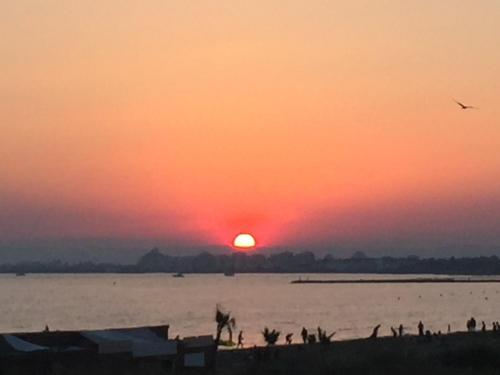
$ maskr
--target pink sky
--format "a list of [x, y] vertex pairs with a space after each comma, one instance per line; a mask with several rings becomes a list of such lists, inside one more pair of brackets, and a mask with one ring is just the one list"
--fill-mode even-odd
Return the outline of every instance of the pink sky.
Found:
[[[105, 2], [5, 1], [0, 4], [0, 132], [0, 236], [8, 238], [59, 237], [155, 237], [178, 238], [201, 244], [227, 245], [240, 230], [252, 232], [262, 246], [293, 246], [422, 240], [423, 246], [443, 242], [495, 244], [500, 223], [500, 52], [500, 3], [494, 0], [462, 1], [279, 1], [251, 2], [235, 0], [186, 2], [114, 0]], [[477, 106], [480, 110], [459, 110], [452, 97]]]

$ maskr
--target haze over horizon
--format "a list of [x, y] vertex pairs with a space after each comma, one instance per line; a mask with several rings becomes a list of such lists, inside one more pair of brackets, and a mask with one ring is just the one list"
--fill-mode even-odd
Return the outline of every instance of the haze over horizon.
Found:
[[[112, 259], [126, 258], [155, 246], [189, 250], [228, 246], [239, 231], [253, 233], [260, 247], [346, 254], [358, 249], [374, 255], [500, 255], [500, 68], [500, 2], [492, 0], [469, 2], [413, 0], [405, 1], [270, 1], [258, 4], [239, 0], [176, 2], [154, 0], [146, 4], [132, 0], [97, 2], [19, 1], [7, 0], [0, 3], [0, 180], [0, 254], [6, 259], [47, 259], [67, 252], [90, 251]], [[462, 111], [452, 99], [480, 108]]]

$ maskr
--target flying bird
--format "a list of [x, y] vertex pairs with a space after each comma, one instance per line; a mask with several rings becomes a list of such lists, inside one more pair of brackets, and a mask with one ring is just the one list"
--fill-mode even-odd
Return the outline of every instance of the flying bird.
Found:
[[479, 109], [473, 106], [466, 105], [454, 99], [453, 99], [455, 103], [459, 105], [461, 108], [462, 109], [466, 110], [467, 109]]

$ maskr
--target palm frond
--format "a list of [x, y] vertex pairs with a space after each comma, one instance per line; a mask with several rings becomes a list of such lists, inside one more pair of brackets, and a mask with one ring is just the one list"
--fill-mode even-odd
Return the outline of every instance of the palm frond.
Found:
[[279, 335], [280, 337], [281, 332], [274, 329], [272, 331], [267, 327], [265, 327], [265, 328], [262, 332], [264, 339], [269, 347], [269, 345], [273, 345], [278, 341]]

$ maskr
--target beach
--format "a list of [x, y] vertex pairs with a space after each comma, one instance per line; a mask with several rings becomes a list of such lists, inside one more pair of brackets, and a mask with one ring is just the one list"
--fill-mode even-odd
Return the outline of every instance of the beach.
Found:
[[401, 338], [385, 338], [350, 340], [335, 342], [328, 345], [301, 345], [283, 346], [262, 350], [259, 359], [256, 351], [252, 349], [219, 353], [217, 360], [217, 373], [222, 374], [359, 374], [474, 374], [497, 374], [500, 370], [500, 334], [475, 332], [477, 333], [458, 333], [433, 337], [429, 341], [425, 337], [409, 336]]
[[217, 352], [214, 366], [207, 368], [183, 368], [181, 359], [167, 360], [163, 357], [134, 358], [124, 354], [115, 354], [101, 355], [89, 353], [72, 353], [45, 355], [33, 354], [23, 358], [3, 358], [0, 362], [0, 372], [4, 375], [33, 374], [73, 375], [93, 374], [146, 375], [169, 374], [218, 374], [223, 375], [272, 374], [294, 375], [337, 374], [368, 374], [377, 375], [388, 374], [399, 375], [425, 374], [448, 375], [497, 374], [500, 370], [500, 334], [496, 332], [475, 332], [426, 337], [408, 336], [393, 338], [362, 339], [333, 342], [327, 345], [321, 344], [300, 344], [221, 351]]

